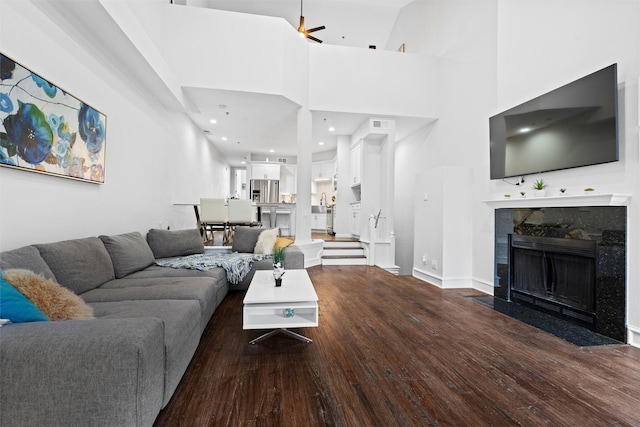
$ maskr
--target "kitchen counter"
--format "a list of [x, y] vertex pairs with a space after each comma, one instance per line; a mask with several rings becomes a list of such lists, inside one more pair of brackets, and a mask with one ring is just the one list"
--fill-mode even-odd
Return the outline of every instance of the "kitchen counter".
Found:
[[264, 227], [273, 228], [280, 228], [282, 236], [291, 236], [295, 235], [295, 215], [296, 203], [257, 203], [257, 205], [260, 210], [260, 220]]

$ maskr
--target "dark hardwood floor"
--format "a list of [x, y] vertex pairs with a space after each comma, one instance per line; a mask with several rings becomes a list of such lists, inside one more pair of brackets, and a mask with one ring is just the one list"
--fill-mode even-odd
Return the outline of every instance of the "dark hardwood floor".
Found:
[[396, 277], [377, 267], [353, 266], [320, 266], [308, 269], [319, 298], [320, 316], [319, 327], [297, 330], [315, 341], [308, 345], [281, 335], [252, 346], [247, 343], [263, 331], [242, 331], [242, 293], [230, 293], [215, 313], [204, 334], [196, 354], [173, 398], [157, 419], [155, 426], [539, 426], [640, 426], [640, 349], [625, 345], [616, 345], [581, 348], [476, 303], [467, 297], [481, 294], [473, 290], [442, 290], [411, 277]]

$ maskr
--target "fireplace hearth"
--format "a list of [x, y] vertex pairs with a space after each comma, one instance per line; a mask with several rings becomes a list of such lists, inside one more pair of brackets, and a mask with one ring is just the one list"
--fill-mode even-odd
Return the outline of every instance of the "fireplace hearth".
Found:
[[596, 207], [521, 208], [495, 209], [495, 226], [496, 278], [494, 296], [503, 300], [521, 303], [540, 311], [566, 320], [622, 342], [626, 341], [625, 317], [626, 307], [626, 206], [600, 206]]

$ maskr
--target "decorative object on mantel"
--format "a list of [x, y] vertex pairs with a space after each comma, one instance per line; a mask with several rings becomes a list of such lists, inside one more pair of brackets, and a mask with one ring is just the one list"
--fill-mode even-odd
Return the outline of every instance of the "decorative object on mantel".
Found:
[[588, 187], [584, 189], [584, 194], [586, 195], [590, 195], [594, 194], [594, 188]]
[[526, 193], [523, 191], [521, 191], [520, 194], [522, 198], [525, 198], [526, 197]]
[[544, 197], [546, 194], [545, 186], [546, 188], [547, 184], [543, 179], [539, 179], [534, 182], [534, 183], [532, 187], [534, 191], [533, 190], [534, 197]]
[[0, 53], [0, 139], [0, 165], [17, 169], [101, 184], [105, 181], [106, 116], [8, 57]]
[[565, 188], [561, 188], [559, 189], [560, 195], [564, 195], [567, 189]]
[[504, 194], [505, 199], [506, 198], [510, 198], [512, 196], [509, 194]]
[[285, 273], [282, 263], [284, 256], [284, 252], [283, 254], [284, 249], [279, 247], [275, 247], [273, 251], [273, 260], [274, 264], [273, 269], [273, 276], [275, 280], [275, 286], [277, 287], [281, 286], [282, 282], [282, 277]]

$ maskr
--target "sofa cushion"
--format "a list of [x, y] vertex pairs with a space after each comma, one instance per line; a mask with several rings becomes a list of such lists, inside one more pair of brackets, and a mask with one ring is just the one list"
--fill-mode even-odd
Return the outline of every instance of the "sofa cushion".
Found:
[[267, 230], [263, 230], [260, 234], [254, 249], [253, 252], [257, 254], [270, 254], [272, 253], [278, 236], [279, 230], [278, 228]]
[[22, 269], [10, 269], [4, 271], [3, 278], [8, 282], [33, 303], [48, 319], [53, 321], [72, 320], [82, 320], [93, 319], [93, 310], [78, 296], [69, 290], [63, 287], [51, 280], [28, 270]]
[[35, 245], [55, 276], [57, 282], [78, 294], [95, 288], [115, 277], [111, 259], [102, 241], [97, 237], [90, 237], [81, 239], [69, 240], [46, 244], [39, 244]]
[[7, 319], [14, 323], [41, 321], [46, 321], [49, 319], [33, 303], [15, 288], [0, 275], [0, 318]]
[[204, 253], [204, 244], [202, 238], [198, 229], [172, 230], [150, 229], [147, 235], [148, 244], [152, 251], [155, 258], [163, 258], [183, 256], [194, 254], [199, 254]]
[[143, 318], [150, 317], [161, 319], [163, 323], [165, 354], [165, 366], [164, 373], [165, 377], [163, 406], [168, 403], [193, 356], [199, 343], [201, 332], [200, 322], [201, 316], [199, 303], [194, 300], [138, 300], [134, 301], [103, 302], [92, 303], [96, 317], [103, 319]]
[[45, 278], [56, 280], [56, 278], [36, 247], [34, 246], [26, 246], [24, 247], [0, 253], [0, 269], [21, 268], [30, 270], [38, 274], [42, 274]]
[[126, 278], [116, 279], [106, 283], [99, 288], [83, 293], [83, 299], [89, 303], [100, 302], [136, 300], [195, 300], [199, 302], [201, 311], [201, 330], [203, 331], [218, 305], [220, 300], [219, 293], [226, 295], [228, 288], [227, 284], [209, 277], [203, 276], [201, 277], [173, 277], [138, 279], [132, 279]]
[[121, 278], [132, 273], [146, 268], [154, 263], [154, 254], [143, 236], [138, 231], [114, 236], [109, 236], [103, 235], [99, 236], [108, 252], [112, 261], [116, 278]]
[[236, 227], [234, 234], [233, 233], [232, 251], [236, 252], [245, 253], [253, 253], [257, 242], [260, 235], [264, 229], [255, 227]]

